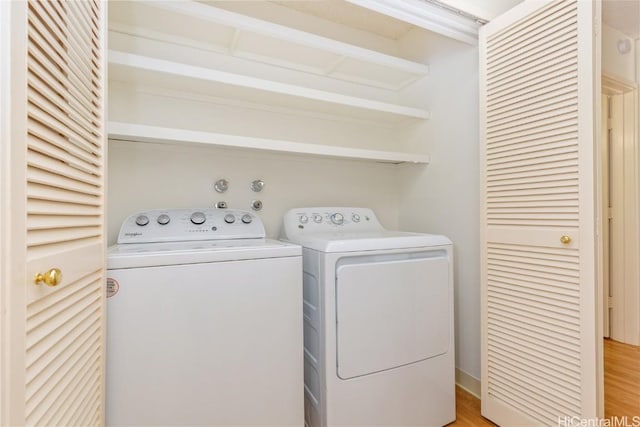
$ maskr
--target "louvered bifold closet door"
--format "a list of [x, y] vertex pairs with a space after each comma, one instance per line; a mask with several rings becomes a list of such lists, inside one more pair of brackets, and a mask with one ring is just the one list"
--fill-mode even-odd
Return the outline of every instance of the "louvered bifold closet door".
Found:
[[26, 257], [28, 278], [55, 267], [62, 271], [62, 282], [54, 287], [33, 284], [27, 287], [25, 354], [26, 375], [25, 418], [27, 425], [52, 426], [84, 426], [101, 424], [103, 410], [104, 312], [104, 120], [103, 3], [96, 1], [29, 1], [28, 5], [26, 170], [27, 212]]
[[594, 417], [596, 413], [595, 231], [594, 178], [594, 46], [593, 24], [595, 9], [591, 2], [568, 1], [526, 2], [488, 24], [481, 32], [481, 196], [482, 354], [482, 414], [503, 426], [557, 425], [574, 417]]

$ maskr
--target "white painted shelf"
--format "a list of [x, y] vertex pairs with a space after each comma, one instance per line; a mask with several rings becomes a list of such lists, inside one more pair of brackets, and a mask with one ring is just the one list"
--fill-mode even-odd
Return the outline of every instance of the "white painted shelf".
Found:
[[162, 127], [119, 122], [108, 122], [108, 129], [109, 139], [131, 141], [166, 143], [193, 143], [228, 148], [248, 149], [293, 154], [310, 155], [365, 160], [389, 163], [411, 163], [428, 164], [431, 156], [424, 154], [416, 154], [397, 152], [372, 150], [304, 143], [263, 138], [250, 137]]
[[[297, 29], [258, 19], [211, 5], [192, 1], [170, 1], [166, 2], [111, 2], [110, 7], [110, 30], [168, 42], [217, 51], [225, 54], [339, 79], [350, 81], [386, 89], [398, 90], [427, 75], [430, 68], [426, 65]], [[185, 18], [190, 25], [184, 25]]]
[[430, 115], [427, 110], [304, 87], [196, 66], [118, 51], [109, 50], [109, 81], [120, 81], [137, 85], [156, 85], [164, 88], [209, 95], [222, 98], [240, 100], [268, 106], [277, 106], [311, 111], [391, 123], [397, 123], [410, 119], [428, 119]]

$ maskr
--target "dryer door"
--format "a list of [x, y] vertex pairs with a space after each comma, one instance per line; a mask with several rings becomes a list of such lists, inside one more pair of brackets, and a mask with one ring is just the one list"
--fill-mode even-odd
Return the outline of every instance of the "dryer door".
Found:
[[444, 251], [411, 254], [415, 258], [407, 259], [407, 253], [398, 256], [349, 258], [339, 261], [336, 273], [336, 305], [338, 376], [343, 380], [394, 368], [424, 360], [447, 352], [450, 344], [451, 318], [451, 300], [449, 270], [449, 259]]

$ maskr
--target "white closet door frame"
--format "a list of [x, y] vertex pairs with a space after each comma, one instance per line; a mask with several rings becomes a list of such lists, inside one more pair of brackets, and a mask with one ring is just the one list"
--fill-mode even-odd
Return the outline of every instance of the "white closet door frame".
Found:
[[24, 395], [24, 373], [12, 363], [17, 359], [25, 359], [19, 354], [24, 347], [24, 337], [16, 334], [15, 325], [24, 324], [26, 316], [26, 304], [16, 305], [8, 303], [20, 298], [20, 289], [13, 285], [16, 277], [24, 276], [26, 253], [26, 246], [15, 236], [26, 232], [26, 219], [17, 213], [26, 212], [26, 198], [19, 196], [24, 196], [25, 188], [17, 192], [12, 190], [20, 185], [24, 186], [26, 182], [24, 167], [26, 160], [26, 152], [24, 144], [17, 144], [13, 141], [25, 140], [23, 134], [26, 127], [26, 103], [13, 102], [13, 99], [26, 99], [26, 86], [25, 57], [19, 53], [26, 50], [26, 7], [18, 2], [0, 2], [1, 19], [0, 26], [2, 44], [0, 53], [2, 60], [2, 94], [0, 111], [1, 117], [0, 125], [2, 150], [0, 160], [1, 176], [0, 207], [2, 211], [0, 244], [2, 249], [1, 266], [1, 281], [2, 324], [0, 348], [1, 373], [0, 390], [0, 425], [12, 425], [24, 422], [24, 418], [19, 415], [24, 412], [24, 398], [21, 402], [15, 397]]
[[[571, 416], [594, 418], [603, 414], [601, 267], [597, 238], [601, 233], [598, 186], [600, 179], [599, 147], [596, 141], [600, 134], [600, 3], [574, 0], [562, 1], [535, 0], [523, 2], [480, 29], [481, 205], [480, 240], [481, 244], [482, 414], [500, 425], [544, 425], [561, 421], [556, 417]], [[520, 54], [531, 58], [536, 46], [541, 59], [536, 70], [517, 63]], [[512, 84], [514, 93], [523, 88], [531, 90], [515, 100], [505, 95], [503, 87]], [[500, 150], [537, 150], [530, 156], [504, 155]], [[566, 89], [560, 103], [555, 101], [561, 86], [575, 79], [575, 89]], [[570, 189], [567, 196], [543, 182], [547, 179]], [[550, 148], [539, 148], [553, 139], [568, 138], [565, 146], [549, 144]], [[553, 343], [563, 344], [566, 323], [572, 325], [566, 347], [562, 348]], [[543, 87], [561, 79], [565, 78], [555, 90]], [[533, 191], [521, 193], [521, 188], [531, 183]], [[533, 99], [546, 90], [547, 100]], [[561, 236], [570, 236], [570, 243], [560, 243]], [[556, 46], [559, 53], [554, 63], [545, 57], [553, 58]], [[546, 365], [542, 356], [559, 362]], [[562, 118], [562, 130], [552, 129]], [[547, 130], [547, 139], [535, 130]], [[517, 137], [528, 142], [528, 146], [521, 145]], [[544, 160], [530, 161], [532, 156], [539, 156]], [[493, 186], [490, 201], [488, 182]], [[559, 307], [553, 314], [547, 307]], [[488, 156], [488, 143], [494, 151]], [[558, 157], [551, 150], [564, 153]], [[571, 384], [557, 384], [567, 379]]]

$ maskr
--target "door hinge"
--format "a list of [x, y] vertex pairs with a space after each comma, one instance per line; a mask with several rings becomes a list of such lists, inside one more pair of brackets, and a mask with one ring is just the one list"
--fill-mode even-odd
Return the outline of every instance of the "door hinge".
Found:
[[613, 209], [614, 209], [613, 207], [609, 207], [608, 210], [608, 219], [611, 220], [614, 218], [613, 213]]
[[612, 299], [612, 297], [608, 297], [607, 303], [608, 305], [606, 306], [610, 309], [614, 307], [613, 297]]

